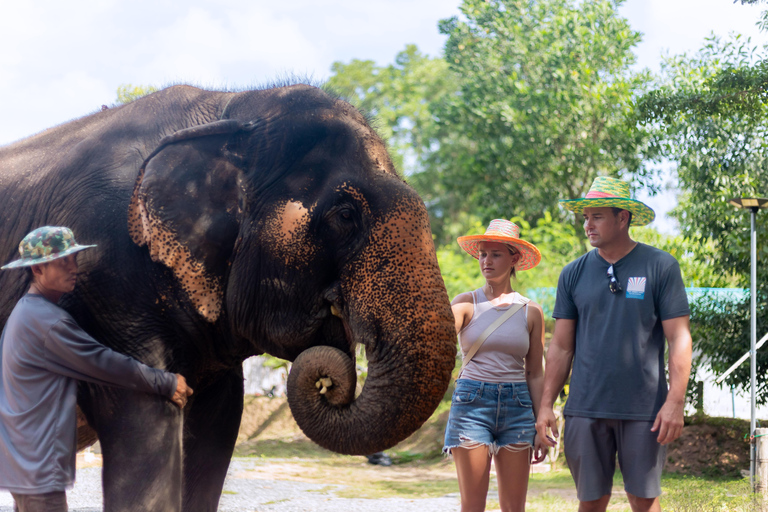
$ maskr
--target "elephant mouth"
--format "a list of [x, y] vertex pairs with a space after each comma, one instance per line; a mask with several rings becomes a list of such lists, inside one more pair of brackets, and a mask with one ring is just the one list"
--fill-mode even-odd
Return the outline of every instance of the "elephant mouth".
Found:
[[348, 312], [338, 283], [334, 283], [323, 295], [322, 315], [323, 319], [322, 326], [320, 330], [313, 346], [320, 346], [324, 345], [336, 348], [347, 354], [352, 359], [354, 359], [357, 345], [357, 343], [348, 319]]

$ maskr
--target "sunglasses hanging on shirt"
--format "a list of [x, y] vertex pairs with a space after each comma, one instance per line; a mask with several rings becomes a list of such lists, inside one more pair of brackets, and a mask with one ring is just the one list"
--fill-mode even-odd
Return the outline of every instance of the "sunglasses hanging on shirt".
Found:
[[622, 291], [622, 288], [619, 282], [614, 273], [613, 265], [610, 265], [607, 271], [607, 276], [609, 279], [609, 288], [611, 293], [615, 294]]

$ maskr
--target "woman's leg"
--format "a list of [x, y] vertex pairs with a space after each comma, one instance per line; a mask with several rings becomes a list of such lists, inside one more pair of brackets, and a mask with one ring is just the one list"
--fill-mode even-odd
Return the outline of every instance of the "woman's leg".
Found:
[[487, 493], [489, 485], [490, 461], [488, 445], [478, 444], [472, 448], [462, 447], [452, 448], [451, 451], [457, 471], [458, 480], [461, 498], [461, 512], [483, 512], [485, 508]]
[[529, 477], [531, 453], [529, 445], [510, 445], [510, 447], [501, 448], [494, 458], [499, 496], [500, 507], [502, 512], [523, 512], [525, 508], [526, 497]]

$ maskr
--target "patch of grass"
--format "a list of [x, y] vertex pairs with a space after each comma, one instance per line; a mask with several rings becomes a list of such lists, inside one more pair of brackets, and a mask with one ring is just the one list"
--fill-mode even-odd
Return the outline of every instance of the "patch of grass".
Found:
[[529, 489], [539, 489], [543, 491], [547, 489], [571, 489], [575, 487], [569, 471], [565, 469], [561, 469], [559, 470], [555, 470], [544, 473], [534, 473], [530, 475], [529, 482]]
[[436, 454], [432, 453], [417, 453], [407, 450], [399, 451], [395, 450], [386, 452], [390, 457], [394, 465], [416, 463], [425, 463], [427, 464], [440, 461], [444, 458], [441, 453]]
[[335, 496], [346, 498], [354, 498], [375, 499], [396, 497], [401, 498], [412, 499], [435, 498], [458, 492], [458, 483], [456, 478], [448, 479], [424, 481], [405, 481], [371, 480], [361, 482], [357, 485], [348, 486], [335, 492]]
[[573, 500], [563, 498], [563, 497], [546, 492], [534, 498], [529, 497], [526, 503], [526, 512], [573, 512], [577, 506]]
[[223, 490], [222, 493], [224, 495], [234, 495], [239, 494], [235, 491], [227, 490]]
[[768, 509], [750, 492], [749, 479], [707, 478], [673, 474], [665, 474], [662, 479], [662, 495], [661, 502], [663, 509], [678, 512], [762, 512]]
[[268, 501], [263, 504], [267, 505], [276, 504], [286, 502], [291, 500], [287, 499], [282, 499], [280, 500], [276, 500]]
[[257, 440], [246, 442], [236, 446], [234, 456], [239, 457], [282, 458], [303, 458], [324, 459], [342, 458], [346, 457], [324, 449], [311, 441], [297, 440], [288, 440], [268, 439], [266, 440]]
[[329, 494], [339, 488], [336, 486], [331, 485], [327, 485], [319, 489], [309, 489], [304, 492], [314, 493], [325, 494]]

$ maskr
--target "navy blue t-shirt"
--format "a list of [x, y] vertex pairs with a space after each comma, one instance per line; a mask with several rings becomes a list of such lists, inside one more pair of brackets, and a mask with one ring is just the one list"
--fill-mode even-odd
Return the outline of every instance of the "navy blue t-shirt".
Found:
[[576, 320], [575, 348], [569, 396], [563, 414], [583, 417], [640, 420], [653, 420], [666, 399], [667, 387], [664, 362], [665, 340], [661, 321], [691, 315], [678, 262], [670, 254], [639, 242], [632, 251], [614, 264], [614, 274], [624, 290], [615, 294], [610, 292], [607, 271], [610, 265], [595, 249], [567, 265], [560, 274], [554, 311], [554, 318]]

